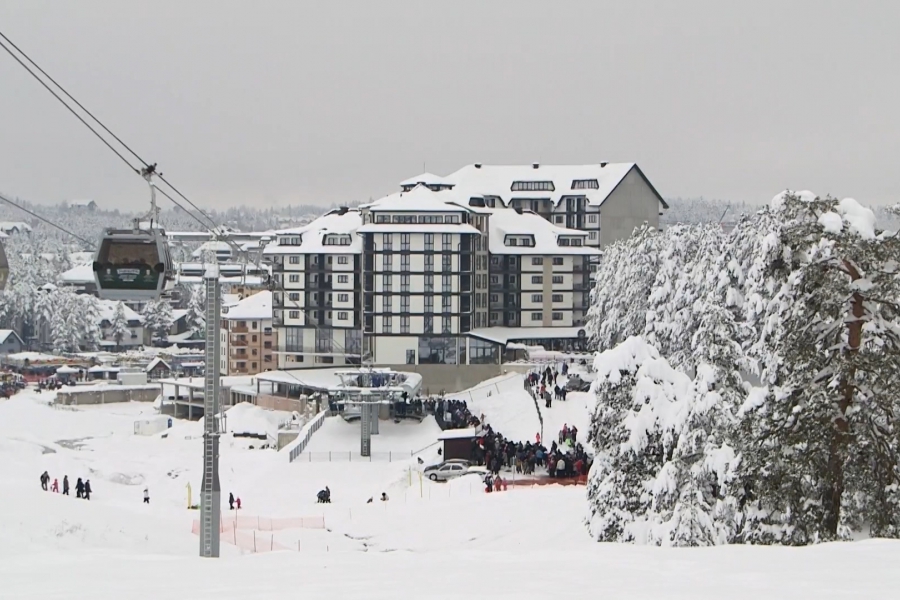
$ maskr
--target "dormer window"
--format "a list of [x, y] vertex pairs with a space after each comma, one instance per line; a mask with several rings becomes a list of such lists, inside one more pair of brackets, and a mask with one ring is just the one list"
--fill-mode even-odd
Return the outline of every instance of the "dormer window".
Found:
[[533, 247], [535, 245], [533, 236], [529, 235], [507, 235], [504, 241], [505, 245], [510, 247], [517, 246]]
[[581, 180], [573, 180], [572, 184], [571, 189], [575, 190], [586, 189], [599, 189], [599, 184], [597, 179], [583, 179]]
[[581, 237], [562, 237], [562, 236], [558, 238], [558, 246], [574, 246], [578, 247], [582, 246], [583, 241]]
[[279, 239], [279, 245], [286, 246], [297, 246], [302, 245], [302, 236], [286, 236]]
[[512, 183], [511, 191], [555, 191], [555, 187], [552, 181], [516, 181]]
[[349, 246], [351, 243], [351, 238], [349, 235], [329, 234], [325, 238], [324, 245], [337, 246]]

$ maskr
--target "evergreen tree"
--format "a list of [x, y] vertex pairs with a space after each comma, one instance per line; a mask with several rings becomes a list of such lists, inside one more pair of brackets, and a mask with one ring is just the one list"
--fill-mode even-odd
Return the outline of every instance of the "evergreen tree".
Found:
[[143, 313], [144, 323], [144, 327], [151, 332], [151, 339], [157, 339], [163, 341], [168, 340], [169, 332], [174, 322], [174, 315], [170, 304], [165, 299], [161, 299], [147, 303]]
[[186, 317], [187, 326], [192, 333], [192, 337], [200, 337], [205, 329], [205, 295], [203, 286], [195, 286], [191, 294]]
[[763, 376], [771, 384], [768, 393], [745, 405], [741, 420], [742, 474], [737, 491], [745, 506], [744, 541], [800, 544], [840, 538], [868, 523], [873, 535], [892, 537], [900, 536], [900, 499], [898, 495], [900, 448], [897, 390], [900, 383], [900, 331], [897, 324], [900, 293], [900, 239], [874, 231], [874, 215], [851, 200], [821, 199], [787, 193], [776, 198], [772, 208], [782, 224], [772, 245], [780, 250], [767, 256], [775, 263], [762, 266], [770, 272], [788, 272], [788, 276], [777, 286], [760, 319], [765, 323], [755, 351], [764, 355]]
[[109, 327], [108, 334], [116, 343], [116, 349], [119, 350], [123, 341], [131, 334], [125, 310], [125, 304], [118, 301]]

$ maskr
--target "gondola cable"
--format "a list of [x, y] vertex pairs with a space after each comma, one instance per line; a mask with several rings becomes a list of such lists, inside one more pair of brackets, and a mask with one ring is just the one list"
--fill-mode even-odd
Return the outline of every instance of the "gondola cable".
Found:
[[53, 227], [79, 241], [86, 245], [91, 251], [95, 250], [95, 244], [48, 219], [30, 210], [1, 194], [0, 195], [0, 200], [9, 204], [37, 219]]
[[[158, 191], [195, 220], [215, 238], [223, 239], [222, 233], [225, 229], [219, 226], [214, 219], [166, 179], [156, 169], [156, 164], [149, 164], [44, 70], [26, 53], [0, 31], [0, 37], [10, 45], [68, 98], [143, 165], [143, 168], [135, 168], [130, 161], [93, 127], [5, 44], [0, 40], [0, 45], [11, 56], [104, 144], [134, 172], [146, 179], [153, 190]], [[151, 179], [151, 175], [157, 177], [208, 221], [211, 227], [190, 211], [163, 189], [155, 185]], [[89, 242], [44, 218], [5, 198], [2, 199], [39, 219], [93, 247]], [[346, 348], [341, 344], [332, 340], [346, 356]], [[233, 241], [224, 239], [234, 249], [238, 247]], [[307, 313], [306, 307], [295, 306], [294, 308]], [[281, 283], [278, 290], [286, 294], [287, 291]], [[320, 329], [319, 325], [314, 325], [316, 329]]]

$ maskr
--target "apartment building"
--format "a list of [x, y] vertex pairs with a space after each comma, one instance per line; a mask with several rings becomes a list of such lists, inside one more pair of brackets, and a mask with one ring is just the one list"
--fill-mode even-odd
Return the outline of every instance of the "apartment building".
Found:
[[426, 173], [400, 183], [404, 190], [422, 184], [435, 191], [452, 190], [468, 198], [481, 197], [486, 206], [496, 208], [504, 207], [531, 211], [557, 226], [587, 232], [586, 246], [600, 247], [629, 237], [635, 228], [646, 222], [659, 228], [659, 217], [668, 205], [636, 164], [600, 162], [586, 165], [485, 165], [478, 163], [468, 165], [445, 177]]
[[582, 347], [586, 341], [584, 326], [589, 303], [590, 274], [600, 255], [600, 246], [630, 235], [633, 228], [647, 222], [655, 226], [665, 203], [635, 163], [577, 166], [500, 166], [470, 165], [446, 177], [425, 173], [401, 183], [401, 191], [355, 209], [336, 209], [306, 226], [277, 232], [263, 253], [274, 273], [274, 325], [278, 331], [277, 351], [279, 368], [337, 365], [369, 360], [378, 365], [460, 365], [499, 364], [504, 350], [532, 345], [562, 350]]
[[251, 375], [277, 368], [277, 362], [275, 358], [276, 334], [273, 325], [273, 294], [269, 291], [261, 291], [243, 299], [228, 309], [221, 319], [220, 358], [220, 374], [225, 375]]
[[271, 263], [275, 290], [273, 296], [274, 323], [279, 332], [276, 352], [279, 368], [297, 368], [351, 364], [360, 364], [362, 351], [361, 281], [362, 243], [357, 231], [362, 224], [360, 212], [354, 209], [341, 208], [331, 211], [322, 217], [304, 226], [276, 232], [274, 242], [267, 245], [264, 251], [264, 258]]
[[451, 192], [435, 192], [425, 186], [416, 186], [408, 191], [396, 193], [361, 207], [362, 225], [358, 230], [363, 246], [363, 337], [365, 350], [376, 364], [467, 364], [467, 333], [475, 327], [487, 325], [488, 267], [486, 240], [488, 211], [481, 207], [472, 207]]

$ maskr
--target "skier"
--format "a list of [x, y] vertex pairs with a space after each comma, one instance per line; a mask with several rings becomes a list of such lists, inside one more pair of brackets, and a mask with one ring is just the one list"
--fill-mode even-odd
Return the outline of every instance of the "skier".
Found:
[[63, 489], [62, 494], [65, 495], [69, 495], [69, 483], [67, 475], [65, 475], [63, 481]]
[[48, 489], [48, 485], [50, 477], [47, 471], [46, 471], [41, 474], [40, 481], [43, 491], [47, 491]]
[[85, 480], [84, 487], [84, 492], [83, 496], [85, 500], [90, 500], [90, 495], [92, 491], [91, 488], [90, 482], [89, 480]]
[[389, 499], [386, 493], [383, 492], [381, 496], [381, 501], [388, 501]]
[[59, 493], [59, 487], [58, 480], [54, 479], [52, 484], [51, 487], [51, 491], [55, 493]]
[[79, 476], [76, 483], [76, 498], [83, 498], [85, 486], [81, 478]]
[[234, 506], [235, 500], [233, 493], [229, 493], [229, 497], [228, 499], [230, 510], [234, 510]]
[[145, 504], [149, 504], [150, 502], [149, 489], [145, 488], [143, 492], [143, 501]]
[[241, 500], [238, 496], [235, 500], [236, 508], [238, 510], [242, 509], [241, 508]]

